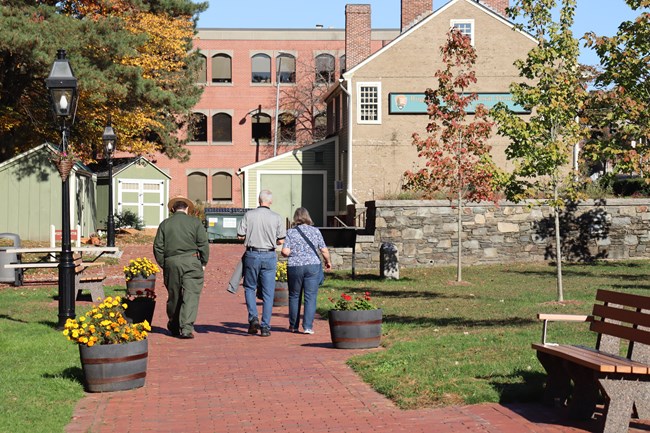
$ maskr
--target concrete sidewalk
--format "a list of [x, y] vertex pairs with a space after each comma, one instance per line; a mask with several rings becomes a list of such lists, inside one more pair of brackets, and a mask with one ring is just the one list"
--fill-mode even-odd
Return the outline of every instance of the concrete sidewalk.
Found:
[[[543, 432], [584, 432], [593, 425], [568, 425], [559, 412], [536, 405], [511, 405], [487, 404], [412, 411], [402, 411], [359, 379], [345, 363], [346, 359], [362, 351], [333, 349], [331, 345], [327, 322], [319, 319], [315, 324], [316, 335], [291, 334], [287, 330], [287, 307], [274, 308], [271, 338], [248, 335], [242, 287], [236, 296], [225, 291], [234, 263], [241, 257], [242, 245], [211, 245], [211, 261], [206, 272], [206, 285], [202, 296], [194, 340], [179, 340], [167, 335], [164, 309], [166, 294], [160, 277], [157, 283], [159, 298], [149, 342], [149, 361], [146, 385], [136, 390], [101, 394], [87, 394], [78, 404], [66, 433], [216, 432], [223, 433], [306, 433], [355, 432], [359, 433], [478, 432], [504, 433]], [[152, 257], [150, 246], [126, 247], [120, 266], [137, 256]]]

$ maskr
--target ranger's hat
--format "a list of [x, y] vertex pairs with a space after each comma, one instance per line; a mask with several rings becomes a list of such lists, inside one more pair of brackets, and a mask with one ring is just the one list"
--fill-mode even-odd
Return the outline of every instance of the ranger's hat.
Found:
[[192, 212], [194, 208], [194, 206], [193, 202], [189, 199], [183, 196], [178, 195], [174, 197], [169, 200], [168, 204], [168, 208], [170, 212], [173, 212], [173, 208], [176, 203], [180, 201], [186, 203], [188, 207], [188, 213]]

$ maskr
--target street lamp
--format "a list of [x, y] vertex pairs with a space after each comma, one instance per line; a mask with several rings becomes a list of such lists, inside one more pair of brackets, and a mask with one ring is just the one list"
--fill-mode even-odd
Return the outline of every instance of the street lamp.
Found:
[[111, 125], [110, 114], [102, 136], [102, 140], [104, 145], [104, 155], [108, 162], [108, 178], [109, 182], [108, 187], [108, 209], [107, 232], [107, 247], [115, 247], [115, 228], [113, 202], [113, 175], [112, 171], [113, 165], [113, 154], [115, 150], [117, 139], [117, 137]]
[[[62, 137], [61, 152], [67, 153], [68, 126], [66, 126], [66, 119], [72, 115], [71, 125], [74, 121], [74, 115], [76, 110], [77, 96], [77, 80], [73, 73], [64, 49], [59, 49], [49, 76], [45, 81], [51, 99], [52, 109], [56, 117], [60, 120]], [[71, 247], [70, 218], [70, 191], [68, 177], [62, 179], [62, 246], [58, 269], [58, 295], [59, 299], [58, 328], [63, 328], [67, 319], [75, 317], [75, 295], [74, 264]]]

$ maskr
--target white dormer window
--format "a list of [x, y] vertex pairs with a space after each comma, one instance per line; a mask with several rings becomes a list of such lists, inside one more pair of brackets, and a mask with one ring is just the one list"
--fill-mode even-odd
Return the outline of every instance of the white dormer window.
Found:
[[471, 41], [471, 45], [474, 46], [475, 42], [474, 37], [474, 19], [452, 19], [450, 22], [450, 27], [458, 29], [461, 33], [470, 37]]

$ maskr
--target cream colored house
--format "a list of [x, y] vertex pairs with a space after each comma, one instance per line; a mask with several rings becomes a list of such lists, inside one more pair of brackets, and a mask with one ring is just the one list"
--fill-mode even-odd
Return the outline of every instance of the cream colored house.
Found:
[[[455, 25], [471, 37], [478, 54], [476, 66], [477, 84], [468, 90], [479, 94], [479, 101], [489, 107], [499, 101], [510, 102], [509, 83], [521, 79], [513, 63], [518, 59], [523, 59], [536, 42], [530, 35], [516, 30], [503, 14], [507, 3], [502, 0], [453, 0], [435, 11], [431, 11], [431, 2], [415, 0], [402, 0], [402, 30], [400, 35], [377, 52], [364, 56], [368, 42], [364, 37], [364, 26], [370, 26], [370, 5], [348, 5], [346, 9], [346, 41], [347, 69], [339, 83], [327, 96], [328, 108], [328, 130], [338, 138], [336, 177], [343, 186], [336, 199], [337, 210], [344, 211], [346, 205], [393, 196], [401, 190], [404, 172], [420, 164], [412, 138], [414, 132], [425, 135], [428, 118], [423, 100], [424, 90], [437, 86], [436, 70], [443, 68], [440, 47], [445, 43], [448, 30]], [[504, 152], [508, 142], [505, 137], [496, 136], [496, 128], [491, 143], [495, 162], [504, 169], [508, 166]], [[367, 6], [367, 19], [363, 19], [363, 6]], [[525, 116], [524, 111], [510, 105]]]

